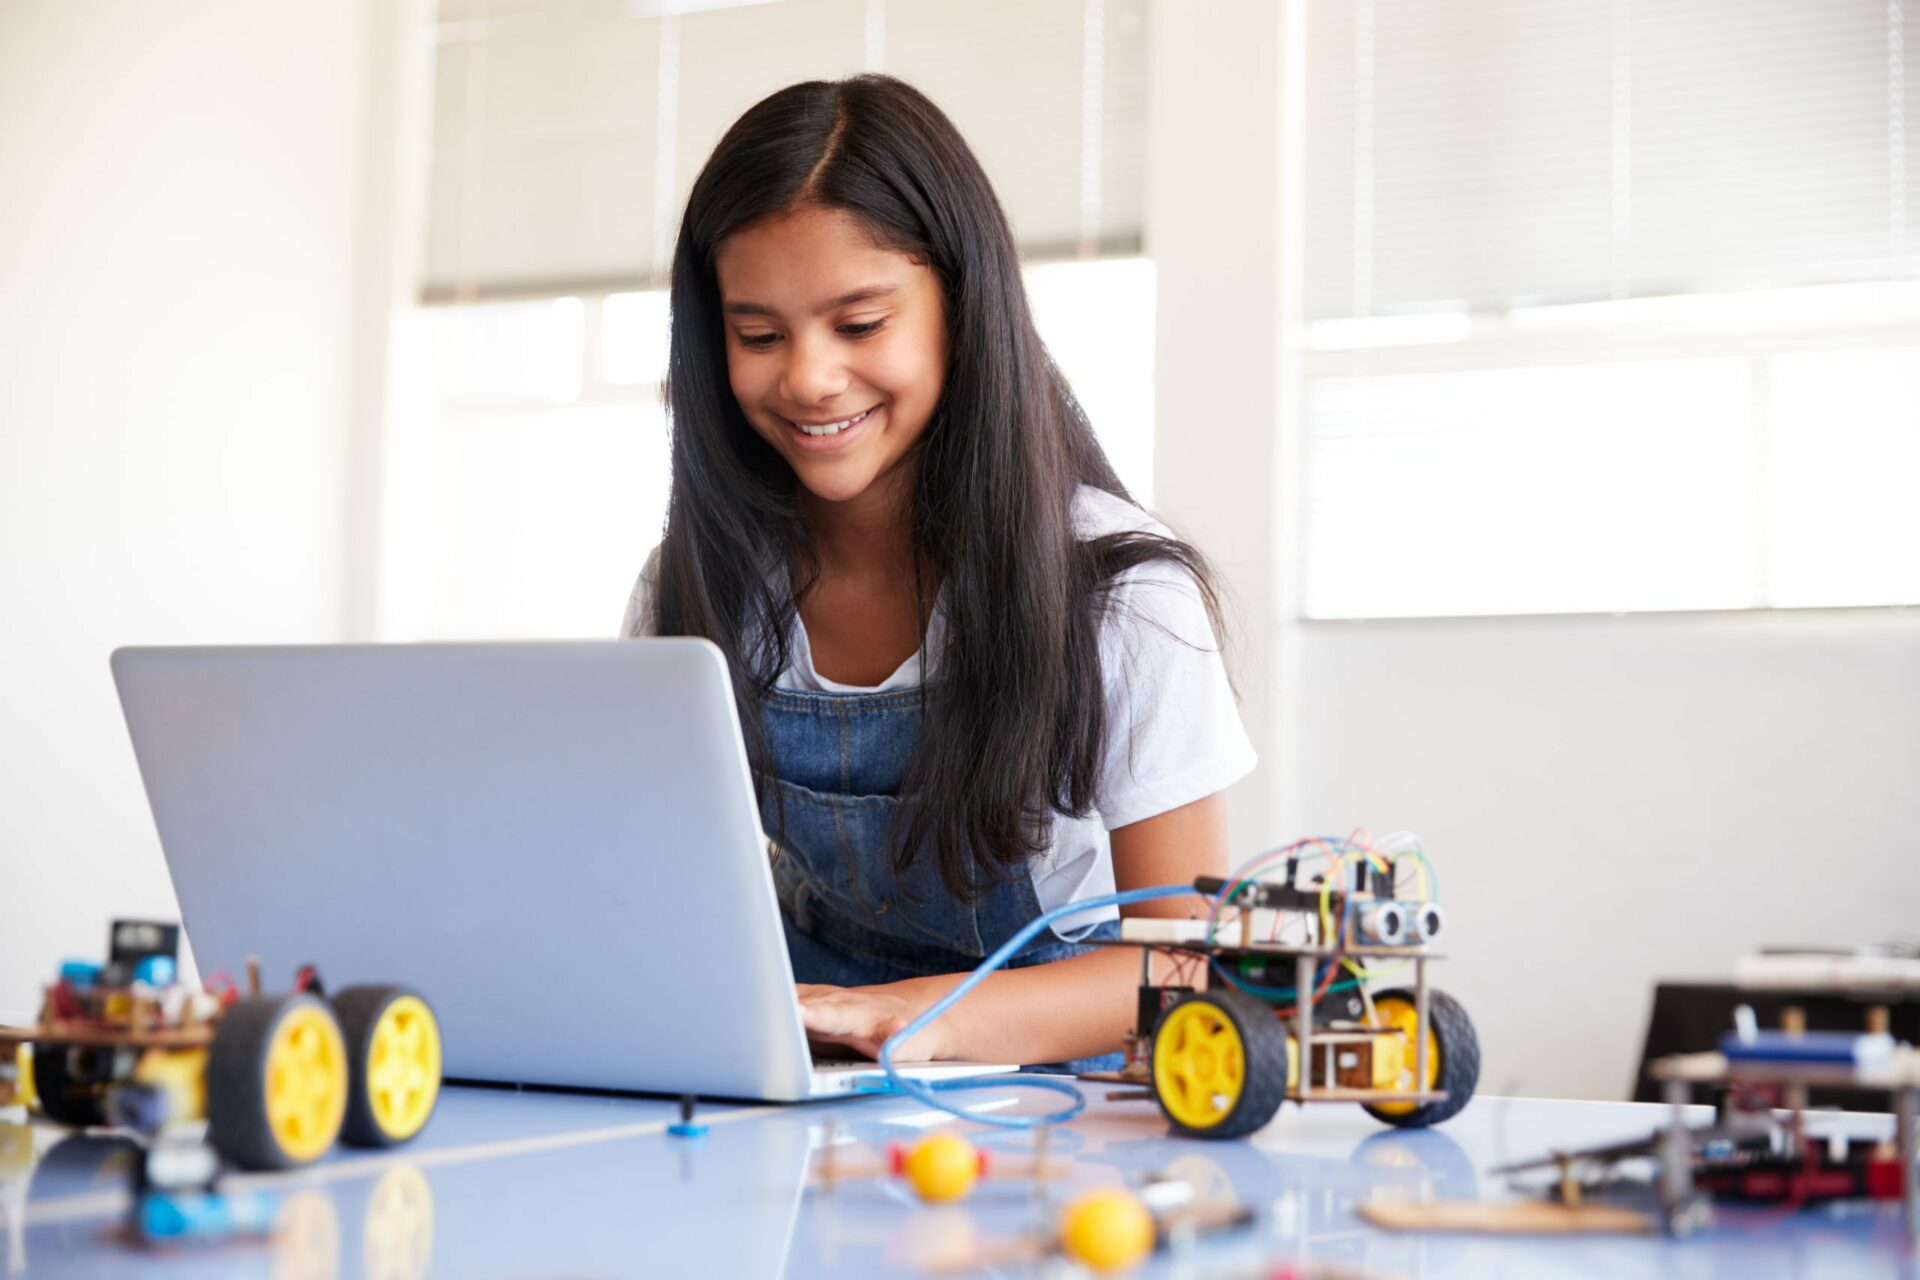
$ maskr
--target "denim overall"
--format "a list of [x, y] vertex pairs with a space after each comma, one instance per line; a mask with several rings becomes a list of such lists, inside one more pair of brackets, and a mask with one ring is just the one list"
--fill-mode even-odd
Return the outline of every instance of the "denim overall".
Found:
[[[763, 825], [779, 841], [771, 862], [795, 977], [798, 982], [852, 986], [882, 984], [911, 977], [967, 972], [1042, 912], [1029, 875], [997, 884], [974, 902], [957, 901], [944, 886], [930, 854], [924, 851], [904, 874], [893, 870], [891, 839], [901, 784], [922, 723], [919, 689], [872, 692], [771, 691], [763, 702], [762, 715], [777, 774], [777, 798], [771, 791], [763, 803]], [[1028, 942], [1007, 967], [1020, 967], [1074, 956], [1093, 949], [1044, 932]], [[1116, 1054], [1037, 1068], [1069, 1071], [1118, 1069], [1123, 1058]], [[1095, 936], [1118, 937], [1118, 921], [1107, 921], [1092, 930]]]

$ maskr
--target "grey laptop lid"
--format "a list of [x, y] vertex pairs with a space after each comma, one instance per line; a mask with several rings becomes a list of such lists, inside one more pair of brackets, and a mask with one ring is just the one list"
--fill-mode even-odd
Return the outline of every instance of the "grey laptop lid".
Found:
[[315, 962], [329, 986], [392, 980], [415, 987], [431, 1001], [442, 1023], [448, 1076], [788, 1101], [808, 1096], [809, 1064], [749, 773], [722, 654], [701, 639], [637, 641], [298, 647], [130, 648], [115, 652], [112, 667], [192, 949], [201, 972], [241, 971], [249, 954], [261, 957], [268, 991], [286, 990], [299, 964]]

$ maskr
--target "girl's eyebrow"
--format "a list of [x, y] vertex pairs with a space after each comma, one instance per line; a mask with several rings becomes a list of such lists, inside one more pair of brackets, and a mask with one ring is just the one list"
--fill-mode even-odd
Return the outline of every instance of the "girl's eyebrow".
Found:
[[[815, 314], [820, 315], [842, 307], [893, 295], [899, 293], [899, 285], [869, 285], [841, 295], [829, 300], [816, 309]], [[741, 301], [725, 303], [723, 310], [727, 315], [744, 315], [775, 316], [779, 314], [775, 309], [765, 304]]]

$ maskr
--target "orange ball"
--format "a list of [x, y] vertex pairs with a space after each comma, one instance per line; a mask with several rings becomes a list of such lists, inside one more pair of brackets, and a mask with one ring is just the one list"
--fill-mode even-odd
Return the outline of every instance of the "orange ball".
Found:
[[1130, 1270], [1153, 1251], [1156, 1233], [1152, 1215], [1138, 1197], [1121, 1188], [1111, 1187], [1091, 1191], [1072, 1202], [1062, 1214], [1059, 1239], [1064, 1252], [1098, 1273], [1107, 1274]]
[[931, 1134], [917, 1142], [904, 1158], [901, 1169], [920, 1198], [931, 1203], [945, 1203], [961, 1199], [969, 1194], [982, 1170], [983, 1160], [971, 1143], [957, 1134], [941, 1132]]

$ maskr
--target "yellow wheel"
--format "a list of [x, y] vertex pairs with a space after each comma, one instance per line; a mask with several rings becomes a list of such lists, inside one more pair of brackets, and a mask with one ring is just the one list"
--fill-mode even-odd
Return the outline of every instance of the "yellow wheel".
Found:
[[339, 1026], [328, 1006], [310, 995], [237, 1000], [222, 1017], [208, 1055], [207, 1082], [208, 1139], [230, 1159], [243, 1167], [273, 1169], [309, 1164], [330, 1149], [339, 1134], [347, 1103], [348, 1073], [345, 1044]]
[[1373, 1055], [1373, 1087], [1380, 1089], [1445, 1093], [1447, 1097], [1433, 1102], [1383, 1102], [1368, 1104], [1365, 1109], [1379, 1119], [1405, 1128], [1436, 1124], [1456, 1114], [1472, 1098], [1480, 1068], [1477, 1035], [1463, 1008], [1446, 993], [1430, 991], [1428, 1025], [1423, 1032], [1427, 1050], [1425, 1078], [1416, 1081], [1418, 1021], [1414, 993], [1397, 990], [1374, 995], [1376, 1025], [1400, 1032], [1399, 1036], [1376, 1038]]
[[272, 1036], [267, 1058], [264, 1087], [268, 1124], [277, 1143], [294, 1163], [308, 1163], [326, 1152], [337, 1138], [344, 1107], [346, 1076], [344, 1047], [337, 1023], [318, 1003], [289, 1009]]
[[30, 1112], [39, 1107], [34, 1067], [34, 1046], [31, 1042], [19, 1045], [16, 1060], [17, 1076], [14, 1101], [27, 1107]]
[[1271, 1007], [1234, 989], [1187, 995], [1164, 1014], [1153, 1035], [1152, 1071], [1155, 1096], [1175, 1129], [1192, 1137], [1241, 1137], [1266, 1125], [1284, 1098], [1289, 1072], [1288, 1038]]
[[[1439, 1077], [1440, 1056], [1430, 1029], [1427, 1035], [1427, 1068], [1424, 1080], [1415, 1081], [1417, 1010], [1414, 1001], [1402, 992], [1382, 994], [1374, 1001], [1376, 1026], [1400, 1032], [1399, 1036], [1376, 1039], [1373, 1057], [1373, 1088], [1400, 1091], [1432, 1089]], [[1376, 1103], [1370, 1108], [1378, 1117], [1403, 1116], [1413, 1111], [1418, 1104], [1410, 1102]]]
[[351, 1145], [385, 1147], [408, 1141], [423, 1128], [435, 1108], [442, 1075], [442, 1052], [437, 1020], [424, 999], [401, 986], [374, 985], [345, 988], [332, 1001], [344, 1033], [352, 1069], [349, 1099], [342, 1136]]

